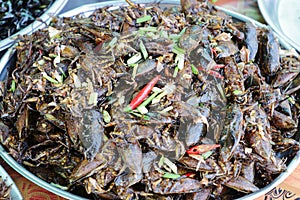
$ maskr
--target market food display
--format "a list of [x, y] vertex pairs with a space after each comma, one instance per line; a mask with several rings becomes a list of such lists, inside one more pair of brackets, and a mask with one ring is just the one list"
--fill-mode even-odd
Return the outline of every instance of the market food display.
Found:
[[282, 49], [273, 33], [269, 29], [256, 27], [250, 23], [235, 22], [230, 16], [217, 10], [208, 1], [182, 1], [181, 6], [169, 7], [154, 4], [145, 6], [128, 1], [128, 6], [111, 9], [107, 7], [96, 10], [90, 17], [55, 18], [48, 27], [23, 38], [16, 47], [16, 63], [8, 69], [7, 79], [1, 82], [0, 121], [1, 143], [16, 160], [37, 176], [58, 187], [84, 197], [110, 199], [233, 199], [256, 191], [269, 184], [283, 171], [299, 149], [298, 117], [299, 113], [299, 82], [300, 62], [297, 54]]

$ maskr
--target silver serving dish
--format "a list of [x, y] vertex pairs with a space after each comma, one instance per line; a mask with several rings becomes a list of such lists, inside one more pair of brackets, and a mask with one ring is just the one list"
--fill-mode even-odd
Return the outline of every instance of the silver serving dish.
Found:
[[[86, 198], [84, 198], [73, 194], [46, 182], [30, 172], [14, 160], [4, 148], [0, 144], [0, 156], [14, 169], [28, 179], [39, 186], [56, 194], [67, 199], [78, 200], [82, 200]], [[264, 195], [282, 182], [289, 176], [300, 163], [300, 150], [289, 164], [286, 171], [280, 174], [272, 183], [256, 192], [255, 192], [238, 199], [241, 200], [250, 200], [255, 199]], [[80, 14], [87, 17], [92, 14], [95, 9], [100, 8], [106, 6], [112, 6], [111, 9], [117, 8], [119, 6], [128, 5], [124, 0], [122, 1], [108, 1], [99, 3], [87, 4], [68, 11], [59, 15], [61, 17], [69, 17]], [[11, 61], [11, 56], [14, 52], [13, 46], [6, 52], [0, 61], [0, 80], [4, 80], [2, 79], [5, 78], [7, 69]], [[265, 27], [267, 26], [254, 20], [250, 18], [240, 14], [221, 7], [216, 7], [216, 8], [225, 12], [230, 15], [235, 19], [241, 21], [248, 22], [252, 22], [255, 26], [260, 27]], [[179, 5], [180, 1], [178, 0], [161, 0], [160, 3], [161, 5], [166, 6]], [[292, 47], [279, 35], [277, 35], [281, 45], [286, 49], [290, 49]], [[135, 0], [136, 3], [145, 3], [150, 1], [139, 1]]]
[[300, 5], [298, 0], [257, 0], [259, 8], [265, 20], [271, 27], [274, 31], [282, 37], [300, 53], [300, 35], [299, 37], [300, 29]]
[[22, 200], [23, 198], [19, 190], [13, 180], [2, 166], [0, 164], [0, 176], [1, 176], [3, 181], [4, 181], [6, 185], [11, 187], [10, 190], [10, 199], [14, 200], [15, 199]]
[[42, 20], [40, 21], [35, 21], [21, 30], [9, 37], [5, 39], [0, 41], [0, 51], [2, 51], [10, 47], [15, 41], [19, 34], [20, 35], [29, 34], [38, 29], [41, 28], [45, 27], [45, 23], [42, 22], [44, 22], [48, 23], [51, 19], [51, 15], [52, 16], [56, 15], [64, 8], [65, 4], [69, 1], [65, 0], [55, 0], [51, 6], [38, 18]]

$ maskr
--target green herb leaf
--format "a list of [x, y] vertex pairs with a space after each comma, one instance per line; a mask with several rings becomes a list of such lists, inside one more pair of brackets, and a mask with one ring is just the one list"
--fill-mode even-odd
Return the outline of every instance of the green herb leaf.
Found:
[[166, 172], [163, 176], [163, 178], [176, 179], [180, 178], [180, 175], [179, 174], [175, 174]]
[[44, 115], [46, 119], [51, 121], [55, 121], [58, 119], [56, 117], [51, 114], [46, 113], [45, 115]]
[[146, 115], [142, 114], [136, 112], [136, 110], [132, 110], [127, 112], [129, 112], [129, 113], [141, 118], [145, 120], [150, 120], [150, 117]]
[[140, 27], [138, 31], [139, 34], [143, 35], [147, 32], [158, 32], [158, 31], [157, 27], [147, 26], [149, 27]]
[[175, 63], [177, 63], [177, 66], [179, 70], [182, 70], [184, 67], [184, 54], [177, 54], [176, 58], [175, 59]]
[[213, 154], [213, 151], [208, 151], [202, 154], [203, 159], [207, 159], [209, 157]]
[[56, 84], [60, 83], [59, 82], [46, 74], [45, 72], [42, 72], [43, 77], [49, 81], [50, 82]]
[[117, 42], [117, 38], [115, 36], [108, 44], [109, 47], [113, 47]]
[[235, 95], [242, 95], [244, 93], [240, 90], [234, 90], [233, 93]]
[[89, 97], [88, 105], [89, 104], [94, 106], [98, 105], [97, 104], [98, 93], [96, 92], [92, 92]]
[[148, 53], [146, 48], [142, 41], [141, 40], [139, 45], [144, 58], [145, 59], [149, 58], [148, 57]]
[[175, 44], [172, 50], [173, 53], [178, 54], [185, 54], [185, 50], [176, 45]]
[[288, 97], [288, 100], [291, 104], [295, 104], [296, 103], [294, 99], [292, 97]]
[[192, 64], [191, 65], [191, 69], [193, 74], [198, 75], [199, 73], [198, 69]]
[[175, 173], [173, 174], [177, 174], [177, 166], [171, 161], [167, 158], [166, 159], [165, 157], [164, 162], [172, 171], [173, 172]]
[[178, 66], [176, 66], [174, 70], [173, 77], [174, 78], [176, 78], [177, 75], [179, 70]]
[[162, 167], [164, 163], [164, 158], [166, 158], [162, 155], [159, 161], [158, 166], [161, 167]]
[[142, 17], [136, 19], [136, 23], [141, 23], [149, 21], [153, 18], [152, 17], [151, 15], [146, 15]]
[[137, 109], [141, 114], [145, 114], [149, 112], [148, 111], [146, 107], [162, 90], [159, 90], [155, 92], [149, 97], [140, 104], [137, 108]]
[[148, 109], [144, 106], [141, 105], [137, 107], [137, 109], [141, 114], [145, 114], [148, 113]]
[[16, 88], [16, 84], [15, 80], [12, 80], [10, 89], [7, 91], [12, 92], [14, 92]]
[[104, 109], [102, 113], [103, 115], [103, 119], [105, 123], [110, 123], [111, 119], [111, 117], [109, 113], [105, 110]]

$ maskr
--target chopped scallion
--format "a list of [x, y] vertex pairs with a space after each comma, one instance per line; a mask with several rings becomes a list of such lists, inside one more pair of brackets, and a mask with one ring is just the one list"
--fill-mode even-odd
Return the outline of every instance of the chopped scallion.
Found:
[[159, 161], [158, 166], [161, 167], [162, 167], [164, 163], [164, 158], [166, 158], [162, 155]]
[[167, 158], [166, 159], [165, 157], [164, 162], [175, 174], [179, 173], [177, 172], [177, 168], [176, 164], [175, 164]]
[[224, 101], [225, 99], [226, 101], [226, 97], [223, 89], [220, 83], [219, 84], [218, 82], [217, 87]]
[[157, 27], [149, 26], [145, 27], [140, 27], [139, 30], [144, 31], [154, 32], [158, 32], [158, 31]]
[[240, 90], [234, 90], [233, 93], [235, 95], [242, 95], [244, 93]]
[[46, 113], [45, 115], [44, 115], [46, 119], [51, 121], [55, 121], [58, 119], [56, 117], [51, 114]]
[[170, 39], [176, 42], [180, 39], [181, 36], [178, 34], [170, 34], [169, 36], [169, 40]]
[[108, 44], [109, 47], [113, 47], [116, 43], [117, 42], [117, 38], [115, 36]]
[[142, 104], [138, 106], [137, 109], [140, 113], [141, 111], [141, 114], [145, 114], [149, 111], [146, 109], [146, 107], [158, 94], [162, 91], [157, 91], [155, 92], [149, 97], [141, 103]]
[[203, 159], [207, 159], [209, 157], [213, 154], [213, 151], [208, 151], [202, 154]]
[[140, 114], [134, 111], [130, 112], [130, 113], [145, 120], [150, 120], [150, 117], [146, 115]]
[[179, 70], [177, 66], [176, 66], [174, 70], [173, 77], [174, 78], [176, 78], [177, 75]]
[[138, 53], [132, 56], [132, 57], [127, 60], [127, 64], [130, 65], [138, 63], [138, 61], [142, 59], [142, 57], [141, 53]]
[[291, 97], [288, 97], [288, 101], [292, 104], [295, 104], [295, 100]]
[[185, 50], [176, 45], [175, 44], [172, 50], [173, 53], [178, 54], [185, 54]]
[[153, 18], [152, 17], [151, 15], [146, 15], [142, 17], [136, 19], [136, 23], [141, 23], [149, 21]]
[[154, 104], [160, 102], [161, 98], [165, 96], [166, 95], [168, 94], [164, 91], [161, 93], [152, 100], [152, 104]]
[[14, 92], [16, 88], [16, 84], [15, 80], [12, 80], [10, 89], [7, 91], [12, 92]]
[[177, 54], [176, 59], [175, 57], [175, 62], [177, 62], [177, 66], [179, 70], [182, 70], [184, 67], [184, 54]]
[[186, 27], [184, 27], [179, 34], [181, 36], [185, 33], [186, 29]]
[[60, 83], [59, 82], [46, 74], [45, 72], [42, 72], [43, 77], [50, 82], [56, 84]]
[[198, 75], [199, 73], [198, 69], [192, 64], [191, 65], [191, 69], [193, 74]]
[[148, 57], [148, 53], [146, 48], [142, 41], [141, 40], [139, 45], [144, 58], [145, 59], [149, 58]]
[[180, 175], [179, 174], [175, 174], [166, 172], [165, 174], [164, 172], [163, 178], [176, 179], [180, 178]]
[[160, 35], [160, 37], [165, 38], [169, 38], [168, 33], [167, 31], [161, 30]]
[[96, 92], [92, 92], [89, 97], [89, 99], [88, 104], [96, 106], [97, 104], [98, 93]]
[[67, 77], [65, 73], [61, 67], [59, 67], [60, 72], [62, 73], [63, 77]]
[[138, 64], [133, 64], [129, 65], [129, 66], [133, 67], [132, 78], [135, 78], [137, 72], [138, 66]]
[[144, 106], [141, 105], [137, 107], [137, 109], [141, 114], [145, 114], [148, 113], [148, 109]]
[[102, 115], [103, 113], [103, 119], [105, 123], [110, 123], [111, 119], [111, 117], [109, 113], [107, 112], [109, 111], [103, 110]]

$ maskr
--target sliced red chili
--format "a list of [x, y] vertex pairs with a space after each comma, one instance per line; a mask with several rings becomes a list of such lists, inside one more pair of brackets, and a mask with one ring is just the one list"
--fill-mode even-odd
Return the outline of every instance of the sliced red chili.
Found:
[[150, 93], [153, 88], [160, 78], [162, 76], [158, 75], [152, 79], [141, 91], [137, 94], [131, 102], [125, 109], [125, 111], [129, 112], [129, 111], [133, 110], [139, 106], [147, 97]]
[[198, 67], [197, 69], [201, 71], [205, 71], [212, 76], [216, 77], [214, 78], [224, 79], [224, 77], [218, 72], [213, 70], [215, 70], [220, 69], [225, 67], [225, 65], [223, 64], [216, 64], [216, 65], [211, 68], [213, 69], [205, 70], [202, 66], [198, 66]]
[[215, 77], [215, 78], [224, 79], [224, 76], [223, 76], [219, 73], [215, 71], [212, 70], [208, 70], [208, 74], [209, 74]]
[[223, 64], [217, 64], [212, 68], [216, 70], [216, 69], [220, 69], [225, 67], [225, 65]]
[[201, 154], [205, 153], [209, 151], [217, 148], [220, 147], [220, 144], [200, 144], [202, 145], [198, 145], [187, 150], [186, 152], [189, 154]]
[[183, 175], [187, 177], [193, 178], [196, 174], [192, 172], [190, 172]]

